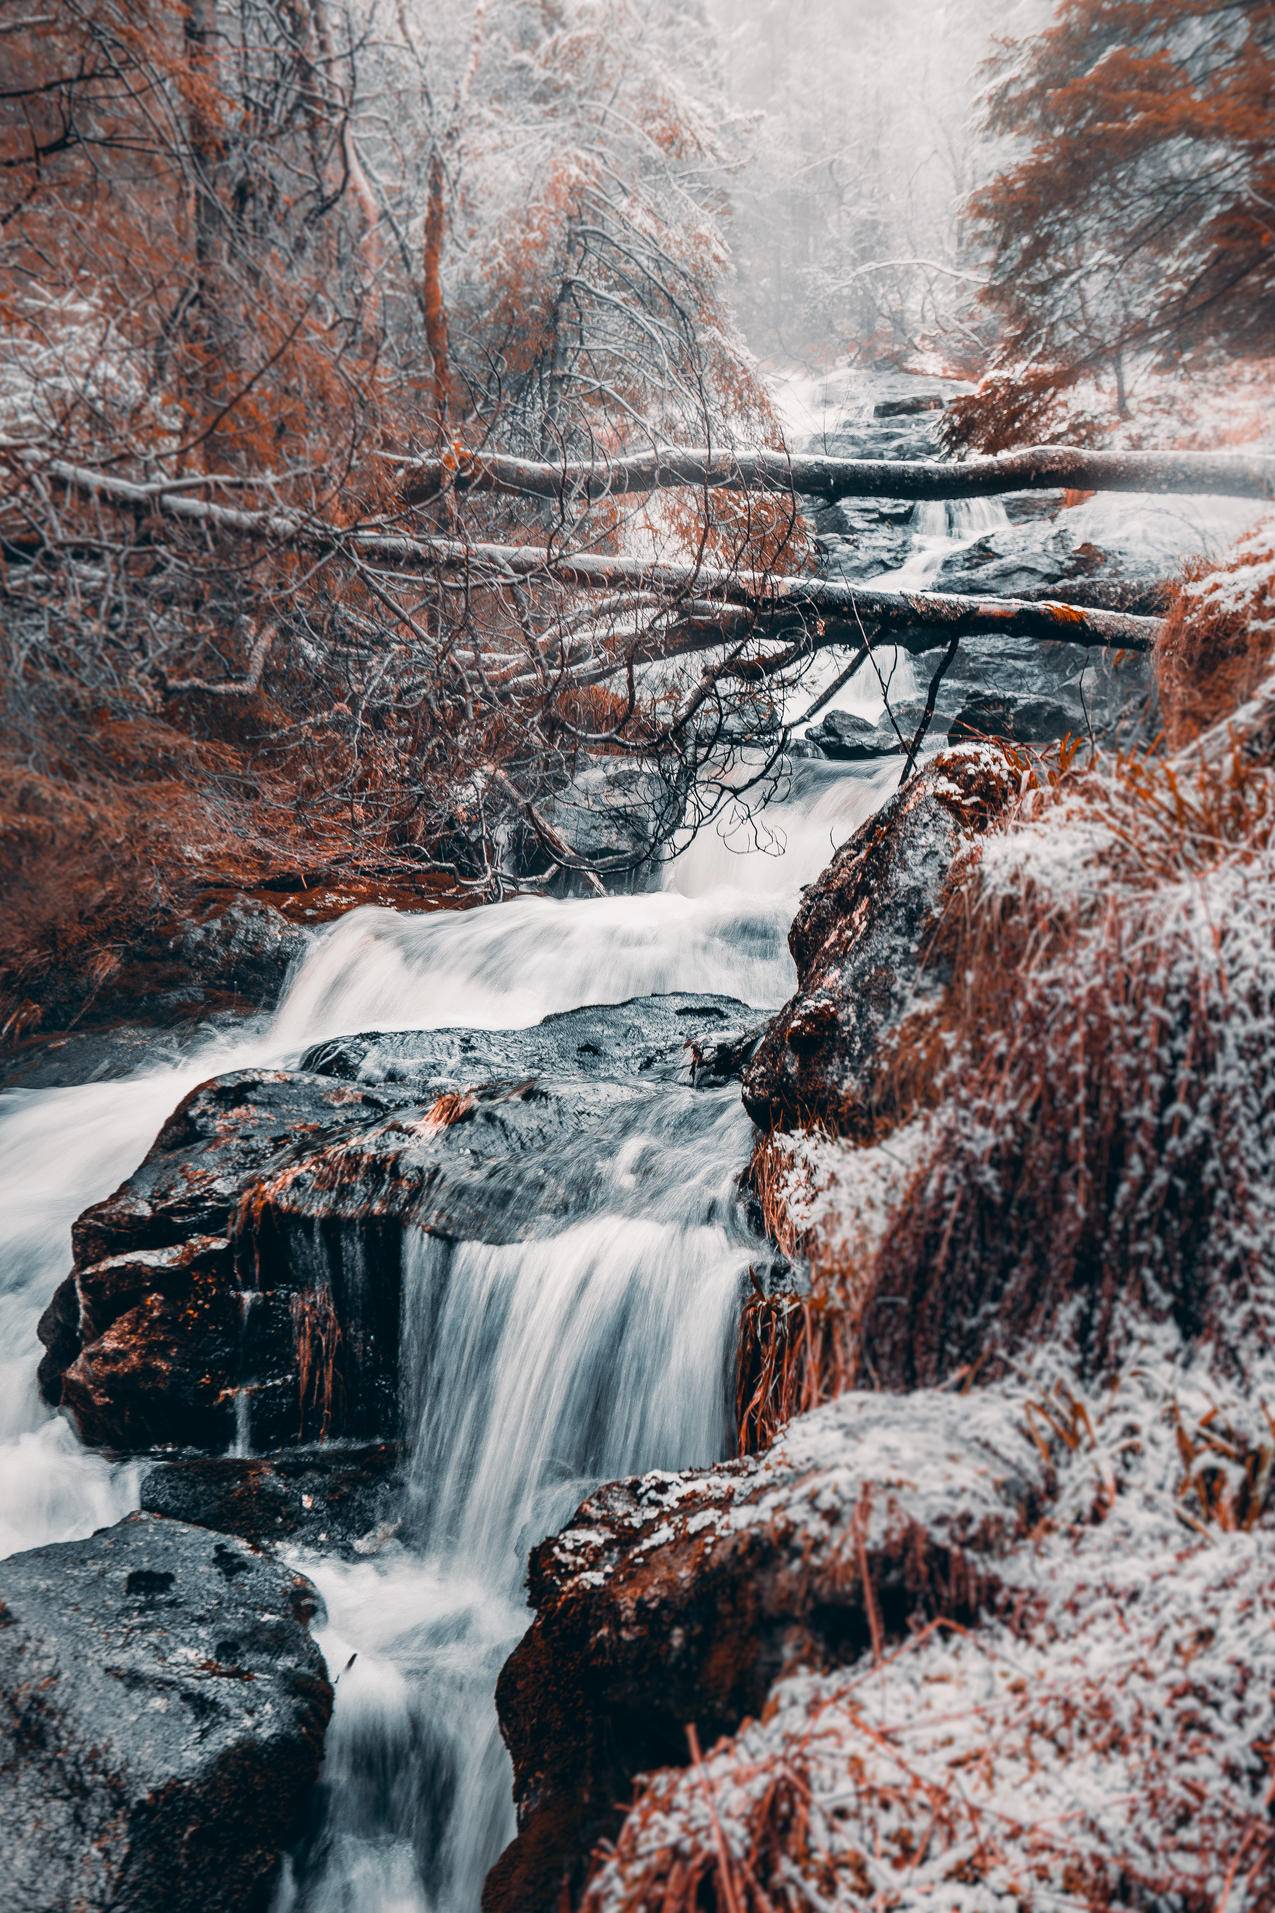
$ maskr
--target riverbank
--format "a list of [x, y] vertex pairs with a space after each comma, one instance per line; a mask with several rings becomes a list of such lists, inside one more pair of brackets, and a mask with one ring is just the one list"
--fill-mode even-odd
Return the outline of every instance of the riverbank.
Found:
[[[194, 1038], [116, 1079], [9, 1093], [0, 1122], [10, 1419], [1, 1463], [11, 1547], [72, 1542], [144, 1503], [150, 1519], [274, 1540], [327, 1606], [319, 1637], [336, 1700], [321, 1782], [297, 1821], [287, 1801], [259, 1844], [262, 1882], [288, 1847], [279, 1908], [472, 1908], [516, 1823], [492, 1695], [530, 1617], [521, 1595], [528, 1554], [538, 1620], [500, 1684], [520, 1811], [519, 1841], [490, 1887], [494, 1905], [555, 1907], [563, 1869], [601, 1906], [673, 1890], [650, 1856], [656, 1820], [694, 1889], [746, 1906], [751, 1852], [776, 1852], [770, 1809], [733, 1818], [725, 1873], [684, 1793], [700, 1784], [684, 1720], [728, 1737], [714, 1771], [755, 1758], [735, 1737], [759, 1710], [803, 1741], [789, 1697], [846, 1715], [845, 1682], [910, 1639], [909, 1616], [971, 1628], [993, 1596], [1054, 1573], [1034, 1529], [1049, 1520], [1060, 1548], [1115, 1435], [1073, 1362], [1028, 1379], [982, 1371], [980, 1297], [993, 1241], [1045, 1241], [1054, 1213], [1006, 1226], [1013, 1175], [961, 1170], [960, 1186], [992, 1191], [964, 1241], [972, 1266], [941, 1264], [946, 1184], [912, 1250], [916, 1309], [876, 1321], [867, 1374], [890, 1385], [877, 1420], [855, 1394], [781, 1433], [792, 1414], [865, 1382], [861, 1337], [875, 1253], [943, 1110], [985, 1135], [987, 1111], [962, 1104], [963, 1041], [1052, 1026], [1028, 959], [1055, 913], [1029, 918], [1031, 845], [1085, 906], [1107, 894], [1108, 859], [1128, 820], [1071, 815], [1064, 751], [970, 744], [895, 795], [925, 664], [880, 654], [824, 708], [882, 732], [884, 680], [899, 724], [882, 756], [797, 758], [759, 824], [701, 837], [643, 894], [602, 898], [525, 897], [468, 911], [359, 907], [305, 933], [275, 1008]], [[1001, 872], [997, 924], [1021, 921], [1025, 944], [985, 946], [1002, 988], [958, 1026], [948, 993], [978, 952], [929, 968], [959, 871]], [[825, 564], [850, 563], [871, 534], [915, 583], [998, 533], [984, 524], [899, 518], [885, 507], [874, 523], [825, 529]], [[1265, 1495], [1219, 1501], [1205, 1410], [1184, 1424], [1203, 1456], [1204, 1520], [1251, 1537], [1266, 1515]], [[821, 1522], [843, 1538], [868, 1487], [902, 1522], [811, 1558]], [[1051, 683], [1060, 728], [1102, 701], [1069, 664]], [[1026, 702], [1020, 658], [992, 643], [984, 688]], [[925, 429], [856, 408], [844, 424], [859, 445]], [[1242, 829], [1270, 771], [1261, 755], [1231, 793]], [[1171, 1392], [1147, 1423], [1161, 1495]], [[793, 1485], [816, 1463], [828, 1480], [818, 1522]], [[121, 1711], [121, 1760], [129, 1769], [146, 1722]], [[53, 1843], [47, 1857], [52, 1907], [72, 1857]], [[44, 1320], [46, 1406], [35, 1397], [35, 1323]], [[1090, 1456], [1067, 1400], [1082, 1401], [1101, 1437]], [[766, 1462], [732, 1463], [741, 1425], [751, 1449], [779, 1439]], [[1251, 1795], [1237, 1786], [1217, 1827], [1237, 1825]], [[616, 1803], [654, 1769], [628, 1822]], [[214, 1609], [200, 1638], [223, 1671]], [[1098, 864], [1069, 861], [1085, 825]], [[1100, 1067], [1121, 1048], [1112, 1031], [1093, 1051]], [[645, 1488], [595, 1485], [657, 1471]]]

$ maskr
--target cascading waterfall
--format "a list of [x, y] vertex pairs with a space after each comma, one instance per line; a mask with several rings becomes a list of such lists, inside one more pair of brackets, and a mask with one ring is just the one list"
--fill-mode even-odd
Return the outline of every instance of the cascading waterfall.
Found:
[[[409, 1486], [402, 1536], [367, 1562], [305, 1561], [329, 1607], [324, 1643], [339, 1695], [323, 1779], [330, 1811], [282, 1883], [280, 1913], [472, 1913], [484, 1873], [512, 1831], [509, 1777], [492, 1701], [497, 1670], [527, 1621], [521, 1593], [527, 1551], [600, 1479], [715, 1460], [729, 1440], [727, 1369], [750, 1244], [734, 1196], [752, 1136], [735, 1088], [714, 1092], [670, 1084], [635, 1092], [616, 1116], [609, 1180], [554, 1236], [503, 1247], [409, 1239], [404, 1275]], [[12, 1374], [0, 1452], [5, 1551], [93, 1532], [136, 1505], [138, 1471], [82, 1451], [65, 1422], [41, 1409], [34, 1388], [37, 1317], [67, 1267], [70, 1222], [132, 1170], [182, 1095], [215, 1072], [287, 1061], [309, 1044], [359, 1028], [516, 1027], [576, 1005], [680, 988], [727, 994], [775, 1006], [792, 988], [786, 935], [801, 887], [890, 790], [896, 767], [863, 777], [814, 761], [795, 765], [791, 788], [755, 836], [701, 836], [652, 895], [600, 900], [521, 899], [473, 912], [413, 916], [361, 908], [317, 936], [276, 1013], [166, 1065], [122, 1080], [0, 1097], [0, 1222], [9, 1286], [0, 1300]], [[250, 1392], [236, 1418], [236, 1450], [251, 1449]]]
[[[382, 1557], [355, 1566], [305, 1558], [331, 1616], [324, 1649], [339, 1679], [317, 1830], [288, 1866], [275, 1913], [466, 1913], [477, 1905], [483, 1877], [513, 1830], [508, 1766], [492, 1705], [497, 1672], [528, 1621], [521, 1593], [527, 1555], [601, 1479], [719, 1459], [730, 1443], [731, 1368], [742, 1283], [757, 1247], [740, 1214], [736, 1189], [753, 1137], [735, 1087], [711, 1092], [672, 1084], [634, 1090], [607, 1119], [609, 1173], [552, 1234], [514, 1245], [456, 1244], [409, 1232], [404, 1258], [402, 1363], [409, 1456], [402, 1533]], [[503, 1001], [520, 1001], [531, 977], [581, 989], [570, 963], [590, 963], [584, 1000], [693, 985], [775, 1001], [787, 986], [782, 940], [795, 903], [793, 877], [820, 869], [837, 843], [882, 800], [898, 769], [864, 779], [816, 763], [799, 764], [770, 840], [733, 846], [707, 833], [672, 867], [661, 894], [594, 904], [506, 906], [458, 920], [439, 938], [437, 917], [389, 959], [413, 967], [425, 951], [446, 1005], [461, 943], [478, 983], [466, 1022], [513, 1022], [495, 990], [500, 951], [524, 958]], [[340, 973], [309, 979], [321, 1001]], [[599, 932], [612, 969], [599, 988]], [[403, 1751], [410, 1748], [415, 1785], [402, 1785]], [[510, 928], [493, 939], [490, 922], [504, 916]], [[545, 927], [567, 924], [547, 948]]]
[[[729, 1446], [733, 1351], [742, 1279], [757, 1250], [740, 1217], [735, 1188], [752, 1132], [734, 1090], [698, 1091], [671, 1085], [622, 1107], [614, 1126], [610, 1174], [584, 1210], [551, 1236], [512, 1245], [456, 1244], [411, 1234], [404, 1253], [404, 1369], [409, 1456], [402, 1538], [380, 1559], [357, 1566], [303, 1561], [326, 1597], [334, 1631], [325, 1646], [339, 1679], [318, 1833], [288, 1871], [278, 1905], [311, 1913], [419, 1913], [476, 1908], [483, 1878], [513, 1830], [509, 1774], [492, 1703], [498, 1669], [527, 1624], [520, 1592], [529, 1548], [560, 1526], [596, 1480], [719, 1459]], [[403, 1789], [393, 1750], [413, 1748], [414, 1785]]]
[[[511, 1831], [509, 1776], [491, 1702], [497, 1669], [527, 1620], [521, 1592], [527, 1552], [602, 1478], [710, 1462], [729, 1445], [729, 1363], [743, 1276], [754, 1251], [734, 1194], [752, 1137], [735, 1088], [719, 1091], [641, 1084], [608, 1115], [609, 1171], [550, 1234], [514, 1244], [448, 1243], [408, 1231], [402, 1274], [407, 1485], [400, 1529], [364, 1560], [306, 1560], [328, 1604], [323, 1641], [339, 1696], [323, 1772], [324, 1817], [287, 1867], [278, 1907], [314, 1913], [473, 1913], [483, 1873]], [[894, 787], [897, 765], [865, 774], [822, 762], [797, 762], [787, 794], [754, 826], [701, 835], [651, 895], [594, 900], [519, 899], [482, 909], [415, 916], [363, 907], [316, 935], [275, 1012], [171, 1057], [122, 1080], [0, 1095], [0, 1331], [6, 1356], [0, 1423], [0, 1553], [89, 1533], [136, 1505], [137, 1472], [79, 1449], [66, 1422], [43, 1411], [35, 1394], [36, 1320], [67, 1267], [70, 1222], [133, 1169], [182, 1095], [215, 1073], [291, 1061], [308, 1045], [355, 1030], [525, 1026], [554, 1011], [673, 989], [729, 994], [761, 1007], [778, 1005], [793, 986], [785, 937], [803, 885]], [[916, 518], [906, 583], [930, 580], [947, 552], [986, 533], [999, 506], [974, 503]], [[236, 1449], [251, 1449], [251, 1394], [237, 1414]], [[891, 695], [907, 695], [908, 660], [899, 658]]]
[[860, 779], [826, 763], [797, 764], [791, 794], [768, 811], [760, 849], [727, 848], [710, 832], [669, 868], [664, 889], [651, 895], [594, 900], [523, 899], [467, 912], [413, 916], [371, 907], [353, 911], [317, 936], [275, 1011], [175, 1057], [157, 1036], [157, 1065], [121, 1079], [43, 1090], [10, 1090], [0, 1101], [0, 1554], [85, 1535], [117, 1518], [136, 1502], [137, 1472], [81, 1450], [63, 1418], [49, 1415], [36, 1394], [36, 1323], [70, 1262], [69, 1233], [76, 1216], [115, 1187], [138, 1163], [181, 1098], [202, 1081], [227, 1070], [284, 1063], [312, 1043], [362, 1028], [518, 1027], [576, 1005], [674, 989], [718, 991], [764, 1006], [781, 1002], [793, 984], [785, 937], [801, 888], [886, 793], [897, 771]]
[[[872, 578], [872, 586], [888, 590], [918, 592], [933, 586], [946, 560], [1009, 523], [1003, 501], [991, 499], [917, 501], [911, 516], [911, 542], [903, 563]], [[923, 694], [911, 657], [897, 646], [876, 645], [871, 658], [822, 709], [838, 710], [874, 723], [882, 717], [887, 694], [892, 708]], [[815, 666], [804, 689], [812, 703], [822, 690], [833, 683], [845, 662], [838, 654], [830, 654]]]
[[[329, 1608], [324, 1643], [339, 1695], [323, 1779], [330, 1811], [285, 1877], [279, 1907], [318, 1913], [472, 1913], [484, 1872], [512, 1831], [509, 1777], [492, 1701], [497, 1670], [527, 1621], [521, 1591], [527, 1553], [599, 1479], [714, 1460], [728, 1443], [728, 1361], [750, 1244], [733, 1193], [752, 1137], [735, 1088], [715, 1092], [669, 1084], [634, 1090], [615, 1116], [609, 1179], [553, 1236], [504, 1248], [409, 1239], [404, 1276], [409, 1492], [401, 1537], [367, 1562], [305, 1561]], [[651, 895], [599, 900], [520, 899], [483, 909], [416, 916], [361, 908], [318, 935], [273, 1018], [212, 1041], [182, 1060], [128, 1079], [0, 1098], [0, 1221], [16, 1281], [3, 1299], [20, 1411], [0, 1452], [0, 1487], [13, 1548], [89, 1533], [135, 1506], [138, 1474], [80, 1450], [65, 1422], [40, 1410], [33, 1387], [36, 1318], [67, 1266], [69, 1223], [134, 1167], [181, 1096], [214, 1072], [282, 1062], [318, 1040], [363, 1028], [516, 1027], [576, 1005], [680, 988], [735, 995], [762, 1006], [779, 1004], [792, 986], [786, 934], [801, 888], [894, 785], [897, 767], [863, 778], [824, 762], [802, 762], [757, 834], [701, 835]], [[236, 1448], [251, 1448], [250, 1393], [237, 1416]]]
[[903, 564], [872, 579], [873, 585], [882, 589], [922, 591], [933, 585], [945, 561], [1009, 524], [1004, 502], [997, 497], [944, 501], [918, 501], [911, 516], [912, 540]]
[[740, 832], [728, 848], [709, 831], [667, 870], [663, 889], [649, 895], [582, 900], [521, 897], [476, 911], [438, 911], [421, 917], [366, 906], [317, 934], [273, 1016], [249, 1022], [166, 1061], [167, 1041], [158, 1036], [156, 1066], [104, 1083], [0, 1092], [0, 1466], [0, 1554], [89, 1533], [134, 1505], [134, 1471], [117, 1471], [77, 1447], [63, 1420], [49, 1417], [36, 1396], [36, 1322], [69, 1265], [70, 1224], [136, 1167], [181, 1097], [223, 1070], [284, 1064], [311, 1044], [359, 1029], [514, 1028], [586, 1002], [614, 1002], [668, 988], [718, 992], [762, 1005], [780, 1003], [794, 985], [786, 939], [799, 890], [882, 799], [896, 772], [860, 780], [827, 763], [797, 763], [790, 797], [768, 810], [757, 848]]

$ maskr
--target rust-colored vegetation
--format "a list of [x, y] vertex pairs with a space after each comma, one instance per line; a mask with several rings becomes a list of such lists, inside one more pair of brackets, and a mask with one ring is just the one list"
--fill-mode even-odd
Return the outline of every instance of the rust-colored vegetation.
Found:
[[889, 1061], [900, 1085], [894, 1139], [920, 1113], [923, 1142], [879, 1232], [866, 1244], [805, 1219], [822, 1146], [801, 1152], [781, 1133], [759, 1143], [752, 1173], [763, 1216], [775, 1240], [804, 1270], [804, 1292], [750, 1301], [740, 1371], [740, 1436], [746, 1448], [764, 1441], [783, 1418], [858, 1382], [907, 1387], [1005, 1373], [1020, 1353], [1064, 1333], [1084, 1373], [1113, 1373], [1142, 1327], [1156, 1324], [1238, 1373], [1267, 1334], [1270, 1192], [1264, 1176], [1275, 1106], [1268, 1056], [1275, 1013], [1275, 797], [1271, 742], [1270, 562], [1254, 549], [1183, 586], [1156, 659], [1172, 744], [1087, 758], [1068, 741], [1051, 761], [1020, 760], [1022, 792], [1010, 815], [957, 859], [926, 960], [944, 988], [901, 1028]]

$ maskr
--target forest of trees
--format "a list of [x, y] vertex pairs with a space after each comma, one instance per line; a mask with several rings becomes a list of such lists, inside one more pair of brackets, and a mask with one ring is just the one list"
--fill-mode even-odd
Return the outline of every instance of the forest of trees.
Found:
[[[0, 22], [0, 259], [4, 785], [0, 822], [7, 876], [23, 881], [29, 907], [4, 931], [2, 1020], [17, 1029], [41, 1016], [39, 978], [52, 960], [100, 981], [139, 926], [210, 880], [248, 884], [282, 868], [440, 877], [487, 897], [586, 863], [593, 883], [609, 871], [562, 840], [544, 801], [598, 753], [631, 759], [656, 840], [734, 800], [743, 753], [763, 786], [784, 741], [780, 693], [806, 670], [821, 637], [820, 608], [770, 586], [809, 569], [810, 538], [790, 491], [747, 482], [634, 492], [567, 482], [531, 495], [452, 483], [469, 454], [497, 453], [577, 469], [671, 446], [784, 449], [760, 358], [921, 364], [988, 380], [959, 410], [957, 440], [990, 449], [1096, 434], [1094, 388], [1113, 389], [1120, 420], [1148, 367], [1256, 360], [1272, 329], [1270, 98], [1275, 8], [1168, 0], [1084, 0], [945, 8], [920, 46], [914, 8], [836, 7], [801, 41], [773, 5], [743, 28], [705, 0], [477, 0], [442, 8], [385, 0], [36, 0]], [[995, 31], [1031, 34], [984, 65]]]

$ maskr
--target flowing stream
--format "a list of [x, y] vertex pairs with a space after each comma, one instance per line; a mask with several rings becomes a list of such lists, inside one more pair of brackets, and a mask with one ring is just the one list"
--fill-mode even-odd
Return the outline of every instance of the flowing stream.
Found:
[[[528, 1549], [558, 1526], [599, 1479], [709, 1462], [728, 1451], [730, 1372], [741, 1282], [754, 1250], [734, 1195], [753, 1135], [734, 1086], [719, 1090], [636, 1083], [611, 1117], [609, 1171], [549, 1236], [506, 1247], [410, 1239], [404, 1265], [407, 1491], [401, 1533], [368, 1560], [306, 1559], [329, 1608], [323, 1642], [339, 1694], [321, 1790], [327, 1804], [316, 1832], [286, 1869], [279, 1908], [321, 1913], [472, 1913], [485, 1872], [512, 1831], [508, 1768], [491, 1703], [497, 1670], [527, 1623], [521, 1591]], [[136, 1505], [137, 1472], [81, 1450], [64, 1420], [41, 1408], [34, 1387], [36, 1319], [67, 1267], [70, 1222], [133, 1169], [178, 1101], [196, 1083], [228, 1069], [286, 1062], [317, 1040], [364, 1028], [523, 1027], [554, 1011], [673, 989], [729, 994], [761, 1007], [778, 1005], [793, 985], [785, 937], [802, 887], [895, 784], [897, 764], [864, 775], [821, 761], [799, 761], [760, 833], [702, 834], [650, 895], [591, 900], [521, 899], [472, 911], [413, 915], [363, 907], [316, 936], [275, 1013], [172, 1060], [120, 1080], [0, 1097], [0, 1231], [3, 1237], [2, 1341], [9, 1359], [0, 1438], [0, 1490], [6, 1551], [86, 1534]]]
[[[410, 1235], [404, 1254], [405, 1502], [398, 1532], [364, 1560], [306, 1559], [328, 1605], [323, 1644], [338, 1689], [315, 1830], [285, 1867], [278, 1913], [474, 1913], [485, 1872], [512, 1831], [509, 1776], [491, 1699], [499, 1666], [527, 1623], [522, 1588], [528, 1549], [559, 1526], [596, 1481], [654, 1468], [711, 1463], [730, 1443], [730, 1374], [741, 1283], [754, 1249], [733, 1193], [753, 1137], [736, 1088], [695, 1090], [673, 1082], [635, 1085], [610, 1117], [608, 1171], [562, 1215], [556, 1232], [502, 1248]], [[785, 937], [802, 888], [895, 784], [897, 762], [870, 771], [801, 760], [759, 826], [702, 834], [648, 895], [593, 900], [520, 899], [467, 912], [415, 915], [362, 907], [316, 935], [275, 1010], [176, 1057], [157, 1036], [154, 1064], [121, 1080], [0, 1095], [0, 1347], [6, 1356], [0, 1405], [0, 1553], [88, 1534], [136, 1505], [138, 1471], [86, 1452], [35, 1393], [36, 1320], [68, 1265], [71, 1221], [133, 1170], [179, 1099], [197, 1083], [225, 1070], [293, 1061], [309, 1044], [355, 1030], [526, 1026], [555, 1011], [672, 989], [729, 994], [761, 1008], [779, 1005], [793, 985]], [[933, 576], [944, 554], [988, 528], [938, 507], [915, 522], [913, 552], [892, 582], [916, 588]], [[841, 706], [875, 718], [882, 706], [878, 684], [860, 679], [848, 687]]]

